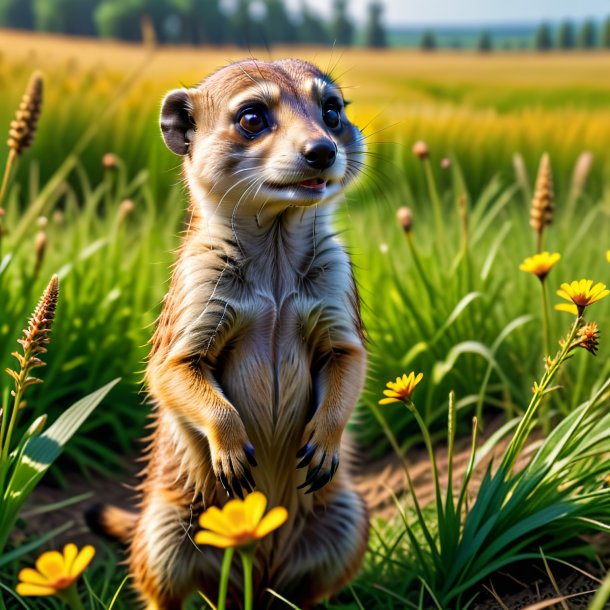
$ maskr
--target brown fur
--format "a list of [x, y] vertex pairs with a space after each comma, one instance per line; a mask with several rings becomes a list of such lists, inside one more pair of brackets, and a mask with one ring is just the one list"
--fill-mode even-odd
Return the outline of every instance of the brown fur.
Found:
[[[330, 210], [318, 207], [320, 203], [333, 204], [360, 169], [363, 145], [361, 136], [342, 111], [340, 128], [330, 129], [322, 115], [332, 99], [342, 96], [334, 83], [309, 63], [289, 60], [269, 64], [251, 61], [231, 65], [210, 76], [199, 87], [168, 96], [164, 108], [164, 134], [169, 147], [184, 155], [185, 177], [191, 191], [190, 224], [175, 265], [171, 284], [154, 336], [146, 375], [149, 391], [155, 402], [155, 426], [142, 491], [140, 513], [131, 535], [130, 564], [136, 587], [149, 609], [174, 610], [196, 589], [215, 599], [222, 552], [210, 547], [198, 548], [192, 541], [198, 515], [208, 506], [221, 506], [228, 497], [218, 479], [225, 476], [230, 488], [238, 491], [250, 469], [245, 449], [251, 442], [259, 465], [251, 469], [257, 488], [267, 496], [270, 506], [283, 505], [289, 510], [288, 523], [258, 543], [254, 574], [257, 609], [273, 605], [273, 598], [264, 592], [268, 586], [305, 608], [339, 590], [357, 571], [366, 547], [368, 520], [363, 500], [354, 492], [344, 463], [332, 478], [334, 463], [344, 451], [342, 434], [362, 387], [366, 363], [358, 298], [349, 260], [330, 229]], [[236, 115], [244, 104], [262, 104], [271, 118], [264, 134], [248, 139], [238, 130]], [[334, 142], [337, 153], [336, 163], [328, 169], [312, 170], [303, 160], [307, 145], [322, 138]], [[307, 467], [298, 468], [297, 451], [309, 442], [312, 457]], [[241, 596], [241, 575], [236, 565], [229, 590], [236, 601]], [[301, 184], [315, 177], [326, 182], [319, 196]], [[309, 475], [325, 484], [319, 489], [298, 489]]]

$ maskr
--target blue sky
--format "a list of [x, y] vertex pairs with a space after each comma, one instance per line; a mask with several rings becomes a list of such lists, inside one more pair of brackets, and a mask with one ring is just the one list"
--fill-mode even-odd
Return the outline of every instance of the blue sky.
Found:
[[[604, 0], [429, 0], [383, 0], [385, 7], [385, 22], [389, 25], [410, 25], [431, 24], [456, 25], [537, 22], [544, 20], [557, 21], [567, 18], [581, 20], [589, 17], [599, 19], [610, 16], [610, 0]], [[370, 0], [348, 0], [352, 16], [359, 21], [363, 20]], [[332, 4], [331, 0], [306, 0], [310, 7], [322, 14], [328, 16]], [[289, 6], [297, 10], [302, 0], [285, 0]]]

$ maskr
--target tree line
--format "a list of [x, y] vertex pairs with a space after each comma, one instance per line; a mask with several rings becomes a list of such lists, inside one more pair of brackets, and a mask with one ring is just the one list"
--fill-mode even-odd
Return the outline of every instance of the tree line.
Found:
[[[554, 49], [564, 50], [581, 49], [592, 49], [600, 47], [610, 49], [610, 17], [608, 17], [600, 29], [594, 20], [586, 20], [578, 27], [571, 21], [563, 21], [557, 29], [546, 23], [541, 23], [535, 31], [531, 40], [522, 39], [516, 44], [506, 39], [502, 45], [497, 47], [506, 50], [517, 47], [526, 48], [533, 48], [540, 51], [548, 51]], [[490, 52], [497, 46], [494, 42], [494, 37], [490, 31], [482, 31], [477, 40], [475, 46], [481, 52]], [[435, 33], [431, 30], [427, 30], [422, 33], [419, 46], [423, 50], [433, 50], [438, 47]], [[461, 42], [457, 40], [449, 46], [455, 48], [461, 47]]]
[[[332, 17], [327, 21], [311, 9], [305, 0], [301, 0], [300, 10], [296, 15], [288, 11], [283, 0], [113, 0], [0, 0], [0, 27], [26, 29], [65, 34], [114, 38], [127, 41], [139, 41], [153, 36], [156, 41], [163, 43], [184, 43], [196, 45], [212, 45], [235, 44], [243, 47], [282, 44], [335, 44], [339, 46], [350, 46], [354, 44], [356, 28], [348, 13], [348, 0], [332, 0]], [[383, 5], [380, 0], [371, 0], [368, 9], [368, 18], [364, 34], [364, 44], [377, 48], [386, 46], [386, 34], [382, 23]]]

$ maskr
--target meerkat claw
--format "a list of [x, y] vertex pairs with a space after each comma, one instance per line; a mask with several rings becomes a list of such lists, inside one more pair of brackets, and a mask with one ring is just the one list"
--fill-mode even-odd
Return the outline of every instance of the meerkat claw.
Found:
[[314, 492], [320, 489], [330, 481], [332, 477], [331, 471], [327, 471], [326, 473], [322, 475], [313, 482], [310, 487], [304, 494], [309, 494]]
[[326, 453], [325, 451], [317, 467], [313, 468], [309, 473], [305, 481], [301, 485], [296, 488], [301, 489], [310, 485], [313, 485], [317, 478], [321, 470], [325, 460]]
[[256, 467], [258, 465], [254, 455], [255, 451], [253, 445], [249, 442], [245, 445], [244, 450], [247, 459], [249, 463], [252, 467]]
[[296, 456], [297, 458], [302, 457], [301, 461], [297, 464], [296, 468], [299, 469], [307, 466], [310, 462], [314, 455], [316, 450], [316, 446], [309, 443], [307, 443], [304, 447], [300, 449]]
[[330, 479], [331, 481], [334, 476], [339, 466], [339, 460], [340, 462], [338, 455], [334, 455], [332, 459], [330, 471]]
[[222, 471], [219, 475], [218, 479], [229, 497], [232, 497], [232, 493], [228, 480], [226, 476]]

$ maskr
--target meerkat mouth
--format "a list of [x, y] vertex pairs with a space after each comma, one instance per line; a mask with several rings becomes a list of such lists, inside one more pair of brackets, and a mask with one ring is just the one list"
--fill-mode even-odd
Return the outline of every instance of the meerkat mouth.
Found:
[[322, 193], [326, 191], [327, 187], [331, 186], [334, 182], [320, 177], [306, 179], [299, 182], [282, 184], [278, 183], [267, 182], [266, 185], [276, 190], [285, 190], [298, 188], [306, 190], [313, 193]]
[[309, 189], [317, 191], [322, 191], [326, 188], [328, 181], [325, 180], [319, 177], [311, 179], [305, 180], [299, 183], [299, 186]]

